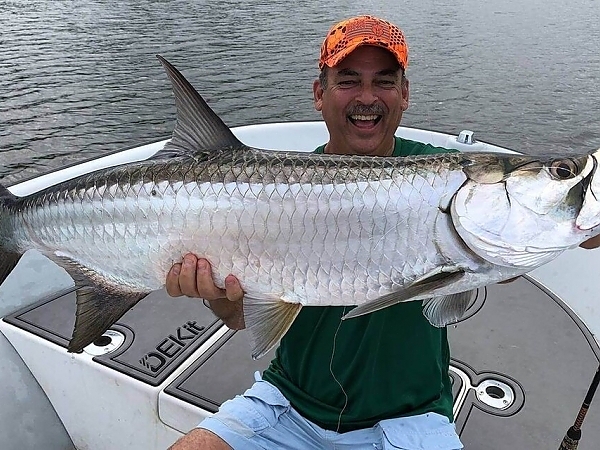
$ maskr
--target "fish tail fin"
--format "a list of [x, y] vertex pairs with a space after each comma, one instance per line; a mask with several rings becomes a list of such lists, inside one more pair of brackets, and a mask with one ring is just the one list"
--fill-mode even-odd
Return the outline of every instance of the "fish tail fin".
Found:
[[17, 264], [22, 255], [11, 243], [13, 236], [13, 226], [11, 222], [11, 208], [17, 201], [17, 197], [8, 190], [7, 188], [0, 184], [0, 284], [2, 284]]

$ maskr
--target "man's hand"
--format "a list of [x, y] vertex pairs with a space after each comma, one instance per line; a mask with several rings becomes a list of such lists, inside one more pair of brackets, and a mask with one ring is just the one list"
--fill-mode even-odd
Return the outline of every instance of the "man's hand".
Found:
[[585, 249], [593, 249], [599, 247], [600, 247], [600, 235], [594, 237], [587, 240], [580, 244], [580, 248], [581, 247]]
[[189, 297], [202, 298], [208, 301], [212, 310], [230, 329], [244, 329], [243, 306], [243, 291], [239, 282], [236, 277], [230, 274], [225, 279], [225, 289], [221, 289], [214, 284], [210, 264], [206, 259], [198, 258], [191, 253], [184, 256], [183, 263], [175, 263], [167, 275], [166, 284], [166, 290], [169, 295], [175, 297], [184, 295]]

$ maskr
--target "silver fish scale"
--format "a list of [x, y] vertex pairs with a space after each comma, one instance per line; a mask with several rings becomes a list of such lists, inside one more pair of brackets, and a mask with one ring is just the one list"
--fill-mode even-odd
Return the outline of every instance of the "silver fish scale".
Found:
[[219, 159], [220, 151], [203, 158], [148, 162], [129, 167], [111, 169], [56, 186], [24, 200], [14, 218], [20, 251], [32, 246], [52, 257], [67, 257], [97, 272], [110, 283], [145, 289], [157, 289], [163, 285], [167, 270], [187, 252], [207, 257], [212, 264], [218, 284], [231, 272], [239, 277], [247, 294], [259, 298], [277, 298], [310, 305], [358, 304], [381, 296], [430, 270], [454, 255], [442, 255], [432, 242], [433, 225], [439, 213], [440, 199], [448, 192], [455, 192], [465, 180], [458, 155], [448, 154], [425, 158], [397, 158], [334, 157], [306, 154], [280, 154], [246, 149]]

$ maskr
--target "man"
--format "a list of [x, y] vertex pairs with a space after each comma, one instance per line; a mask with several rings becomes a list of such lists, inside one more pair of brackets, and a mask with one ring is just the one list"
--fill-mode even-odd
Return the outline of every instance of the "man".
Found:
[[[342, 322], [341, 317], [349, 310], [344, 307], [304, 307], [282, 341], [270, 366], [247, 392], [223, 404], [218, 413], [207, 419], [172, 446], [172, 450], [220, 449], [425, 449], [450, 450], [462, 448], [452, 422], [452, 397], [449, 373], [449, 352], [446, 329], [432, 327], [421, 313], [421, 302], [407, 302]], [[408, 49], [401, 30], [385, 21], [367, 15], [343, 21], [331, 28], [322, 46], [319, 64], [321, 72], [313, 87], [315, 108], [322, 113], [330, 134], [329, 142], [315, 151], [336, 154], [358, 154], [384, 157], [438, 152], [444, 150], [393, 136], [409, 102], [409, 82], [405, 75], [408, 59]], [[173, 265], [166, 284], [169, 295], [205, 298], [214, 312], [232, 329], [244, 329], [243, 292], [234, 275], [227, 276], [224, 290], [214, 285], [208, 261], [186, 254], [183, 264]]]

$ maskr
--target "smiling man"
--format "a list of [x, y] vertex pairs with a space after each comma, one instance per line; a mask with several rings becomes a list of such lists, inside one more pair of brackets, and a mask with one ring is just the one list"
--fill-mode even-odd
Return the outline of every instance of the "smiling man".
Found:
[[[374, 155], [372, 156], [391, 156], [395, 143], [394, 134], [408, 105], [409, 95], [409, 82], [405, 75], [408, 53], [403, 37], [399, 33], [397, 42], [390, 41], [388, 36], [365, 35], [360, 27], [355, 29], [342, 51], [336, 51], [344, 37], [340, 34], [342, 29], [334, 28], [323, 44], [319, 66], [321, 70], [320, 78], [315, 81], [313, 87], [315, 108], [322, 113], [331, 138], [326, 146], [326, 153]], [[363, 21], [377, 23], [374, 19], [364, 18]]]
[[[343, 321], [342, 316], [350, 310], [344, 307], [304, 307], [283, 339], [271, 364], [247, 392], [224, 403], [218, 411], [173, 445], [172, 450], [213, 449], [370, 449], [455, 450], [463, 447], [454, 429], [452, 410], [453, 402], [449, 372], [449, 352], [446, 329], [432, 327], [423, 315], [421, 301], [395, 305], [367, 315]], [[370, 16], [359, 16], [334, 25], [323, 42], [319, 63], [320, 75], [313, 85], [315, 108], [323, 114], [331, 139], [315, 151], [320, 153], [369, 155], [383, 157], [433, 153], [445, 150], [394, 136], [409, 101], [409, 83], [405, 73], [408, 63], [408, 49], [402, 31], [389, 22]], [[214, 313], [231, 328], [244, 329], [243, 292], [236, 278], [230, 274], [225, 281], [225, 290], [214, 285], [208, 261], [186, 254], [183, 264], [176, 264], [168, 275], [166, 286], [170, 296], [184, 295], [206, 299]]]

